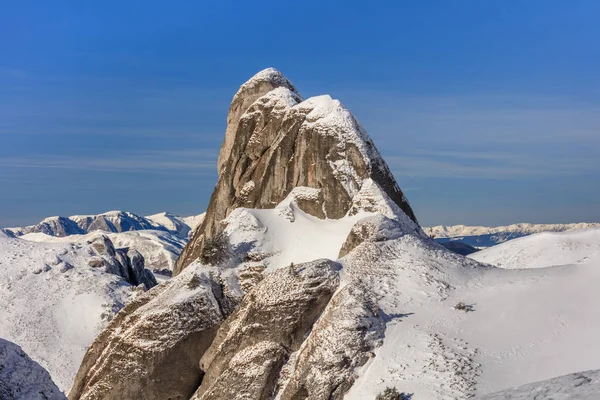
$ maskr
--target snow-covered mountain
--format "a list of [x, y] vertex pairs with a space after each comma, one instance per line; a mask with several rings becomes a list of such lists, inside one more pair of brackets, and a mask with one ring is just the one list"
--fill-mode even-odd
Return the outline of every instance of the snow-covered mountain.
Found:
[[181, 252], [188, 241], [188, 237], [203, 219], [205, 214], [187, 217], [182, 217], [166, 212], [144, 217], [129, 212], [114, 211], [92, 216], [50, 217], [36, 225], [22, 228], [8, 228], [0, 231], [0, 235], [7, 237], [19, 237], [26, 240], [36, 242], [73, 243], [85, 243], [101, 235], [107, 235], [117, 248], [128, 248], [135, 249], [143, 255], [147, 267], [156, 273], [170, 275]]
[[50, 236], [63, 237], [73, 235], [79, 235], [99, 231], [117, 233], [122, 232], [144, 230], [160, 230], [169, 232], [182, 238], [187, 238], [190, 232], [194, 230], [203, 217], [203, 214], [189, 217], [182, 217], [166, 212], [144, 217], [129, 212], [119, 211], [110, 211], [96, 215], [76, 215], [68, 217], [55, 216], [47, 218], [35, 225], [23, 227], [1, 229], [6, 234], [12, 236], [20, 236], [31, 233], [42, 233]]
[[470, 258], [502, 268], [514, 269], [531, 268], [543, 268], [552, 266], [581, 265], [588, 263], [592, 259], [597, 259], [600, 252], [600, 227], [562, 232], [546, 232], [535, 234], [510, 241], [469, 255]]
[[[354, 116], [338, 101], [323, 95], [304, 100], [295, 87], [277, 70], [267, 68], [242, 85], [234, 97], [227, 117], [228, 125], [218, 161], [219, 178], [206, 213], [175, 265], [174, 277], [143, 293], [132, 290], [121, 276], [96, 267], [111, 265], [110, 257], [97, 255], [98, 247], [106, 248], [110, 238], [99, 235], [72, 243], [78, 235], [50, 239], [41, 232], [20, 232], [26, 239], [44, 238], [42, 244], [9, 237], [0, 238], [1, 270], [9, 271], [0, 282], [0, 301], [9, 306], [0, 312], [0, 335], [18, 343], [49, 372], [62, 389], [72, 384], [69, 400], [131, 400], [143, 398], [195, 400], [309, 400], [374, 399], [388, 388], [399, 397], [427, 400], [464, 399], [570, 373], [599, 368], [600, 352], [600, 296], [596, 286], [600, 278], [600, 229], [528, 236], [464, 257], [447, 250], [422, 230], [410, 205], [375, 146]], [[165, 213], [145, 219], [165, 227], [163, 234], [181, 237], [186, 228]], [[124, 236], [145, 236], [156, 229], [112, 233], [115, 242]], [[89, 345], [73, 381], [72, 364]], [[561, 391], [575, 390], [570, 378], [563, 380]], [[129, 301], [109, 323], [104, 318]], [[91, 345], [91, 335], [103, 326]]]
[[437, 226], [424, 228], [425, 231], [439, 242], [458, 241], [477, 248], [483, 248], [493, 246], [500, 243], [517, 238], [541, 232], [561, 232], [591, 228], [596, 228], [600, 227], [600, 223], [582, 223], [560, 224], [538, 224], [521, 223], [512, 225], [495, 227], [473, 226], [460, 225], [448, 226]]
[[[597, 237], [573, 235], [557, 267], [533, 269], [545, 262], [536, 250], [499, 267], [476, 261], [476, 257], [492, 262], [491, 249], [473, 255], [473, 259], [454, 254], [432, 240], [419, 226], [410, 206], [371, 140], [351, 113], [327, 95], [303, 100], [296, 88], [279, 72], [270, 68], [249, 79], [234, 96], [228, 116], [228, 126], [218, 162], [219, 177], [204, 220], [180, 256], [173, 277], [123, 309], [96, 340], [84, 358], [69, 399], [98, 399], [177, 398], [199, 400], [251, 399], [306, 400], [373, 399], [388, 387], [418, 399], [463, 399], [569, 373], [597, 368], [600, 357], [600, 313], [597, 283], [600, 279], [600, 256], [592, 244]], [[538, 245], [552, 249], [557, 243]]]
[[100, 331], [123, 306], [134, 298], [141, 288], [135, 288], [139, 283], [152, 286], [153, 275], [144, 269], [143, 258], [134, 250], [116, 250], [111, 241], [99, 234], [95, 239], [80, 243], [37, 243], [17, 238], [0, 237], [0, 305], [0, 337], [16, 343], [34, 360], [47, 369], [58, 386], [63, 390], [69, 389], [85, 351]]
[[166, 231], [156, 230], [138, 230], [116, 233], [109, 233], [98, 231], [80, 235], [73, 235], [62, 237], [51, 236], [43, 233], [30, 233], [19, 237], [22, 239], [34, 242], [69, 243], [86, 243], [102, 235], [106, 235], [114, 244], [118, 248], [128, 248], [136, 250], [144, 257], [146, 267], [155, 273], [170, 276], [176, 261], [185, 245], [188, 241], [181, 237]]

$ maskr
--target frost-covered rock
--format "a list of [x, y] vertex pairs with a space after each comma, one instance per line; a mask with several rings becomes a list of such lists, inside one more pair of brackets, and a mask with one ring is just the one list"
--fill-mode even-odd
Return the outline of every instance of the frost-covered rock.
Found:
[[368, 289], [359, 285], [350, 284], [346, 286], [336, 293], [313, 328], [299, 351], [295, 353], [283, 370], [278, 384], [279, 388], [278, 399], [283, 400], [291, 400], [299, 398], [307, 398], [317, 400], [332, 400], [341, 399], [356, 379], [356, 370], [374, 356], [373, 351], [383, 338], [384, 322], [375, 301], [370, 297]]
[[476, 397], [475, 400], [528, 400], [532, 399], [573, 400], [597, 400], [600, 393], [600, 370], [591, 370], [562, 376], [539, 382], [532, 383], [490, 394]]
[[409, 233], [418, 234], [422, 232], [414, 225], [407, 227], [401, 222], [395, 219], [391, 219], [381, 214], [376, 215], [362, 219], [355, 224], [353, 226], [340, 250], [339, 255], [340, 258], [346, 255], [363, 242], [368, 241], [378, 242], [395, 239]]
[[[237, 309], [221, 326], [213, 343], [200, 360], [200, 367], [205, 373], [202, 383], [193, 399], [222, 399], [243, 398], [240, 394], [246, 387], [248, 380], [242, 379], [236, 381], [230, 377], [248, 376], [252, 370], [256, 374], [256, 378], [263, 381], [263, 386], [256, 389], [254, 399], [267, 399], [276, 382], [274, 378], [287, 355], [299, 349], [307, 334], [337, 288], [339, 281], [338, 271], [341, 266], [329, 260], [318, 260], [313, 262], [289, 266], [266, 276], [255, 288], [246, 295]], [[261, 347], [266, 351], [271, 352], [273, 357], [269, 360], [264, 354], [257, 359], [264, 363], [269, 363], [269, 368], [261, 369], [256, 357], [251, 355], [258, 352]], [[223, 381], [231, 383], [228, 388], [223, 387]], [[263, 343], [257, 348], [251, 348], [258, 343]]]
[[30, 358], [19, 346], [6, 340], [0, 338], [0, 399], [5, 400], [65, 400], [66, 398], [53, 381], [47, 371], [37, 363]]
[[376, 182], [398, 208], [412, 220], [416, 221], [413, 211], [372, 141], [353, 115], [338, 101], [326, 95], [303, 100], [287, 79], [276, 70], [269, 69], [259, 73], [242, 86], [234, 97], [228, 116], [228, 125], [218, 164], [219, 178], [202, 224], [196, 232], [178, 260], [174, 274], [178, 273], [201, 255], [205, 241], [223, 229], [221, 222], [237, 207], [259, 209], [272, 208], [283, 201], [296, 187], [314, 188], [319, 191], [313, 199], [298, 198], [297, 205], [306, 212], [317, 217], [338, 219], [344, 217], [352, 205], [352, 200], [361, 190], [364, 184], [370, 185], [370, 181]]
[[164, 283], [145, 293], [130, 303], [116, 316], [88, 349], [69, 395], [69, 399], [125, 400], [145, 398], [152, 399], [189, 399], [200, 383], [203, 374], [197, 362], [210, 345], [219, 325], [225, 316], [222, 311], [227, 302], [221, 285], [211, 273], [191, 267], [186, 273]]

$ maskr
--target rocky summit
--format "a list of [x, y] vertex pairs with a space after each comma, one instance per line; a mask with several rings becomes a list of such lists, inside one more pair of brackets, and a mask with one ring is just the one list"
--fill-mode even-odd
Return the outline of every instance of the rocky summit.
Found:
[[241, 207], [260, 209], [273, 208], [287, 197], [295, 187], [313, 188], [309, 196], [297, 196], [297, 204], [304, 212], [319, 218], [340, 218], [347, 214], [354, 198], [368, 179], [374, 181], [400, 209], [416, 223], [416, 218], [409, 204], [372, 141], [354, 116], [338, 101], [327, 95], [314, 97], [304, 100], [296, 88], [277, 70], [270, 68], [257, 74], [241, 86], [232, 101], [227, 120], [227, 128], [218, 161], [219, 178], [208, 207], [204, 221], [182, 253], [174, 270], [175, 275], [200, 256], [205, 248], [205, 243], [224, 229], [222, 222], [234, 209]]
[[[429, 241], [418, 225], [416, 217], [382, 157], [355, 117], [338, 101], [326, 95], [303, 100], [296, 88], [279, 71], [270, 68], [260, 72], [242, 85], [234, 97], [228, 114], [227, 127], [218, 162], [219, 177], [204, 219], [177, 262], [176, 276], [127, 305], [90, 346], [68, 398], [72, 399], [135, 399], [140, 398], [191, 399], [268, 399], [276, 395], [283, 399], [341, 399], [356, 379], [354, 370], [368, 361], [382, 336], [385, 322], [377, 306], [375, 291], [357, 277], [342, 273], [345, 266], [335, 260], [368, 241], [383, 241], [408, 234]], [[373, 216], [359, 228], [351, 229], [356, 222]], [[302, 237], [315, 241], [315, 245], [297, 240]]]
[[[295, 86], [277, 70], [263, 70], [241, 86], [230, 106], [225, 137], [218, 159], [219, 178], [203, 221], [177, 262], [174, 277], [137, 296], [110, 321], [88, 349], [68, 396], [70, 400], [192, 399], [197, 400], [319, 400], [406, 399], [461, 399], [562, 374], [562, 370], [586, 370], [586, 359], [593, 360], [600, 346], [588, 346], [576, 358], [570, 355], [582, 331], [591, 337], [600, 336], [600, 325], [590, 327], [589, 321], [600, 317], [598, 308], [584, 297], [597, 292], [598, 269], [584, 266], [597, 261], [597, 231], [584, 232], [572, 238], [554, 237], [549, 249], [540, 254], [538, 239], [513, 244], [558, 261], [551, 249], [562, 247], [562, 263], [580, 267], [524, 269], [509, 267], [512, 251], [481, 251], [468, 259], [445, 249], [422, 230], [411, 208], [377, 149], [357, 120], [340, 102], [324, 95], [303, 100]], [[521, 366], [548, 359], [548, 354], [562, 361], [541, 370]], [[555, 293], [568, 289], [577, 301], [567, 302]], [[135, 272], [136, 253], [128, 253], [130, 265]]]

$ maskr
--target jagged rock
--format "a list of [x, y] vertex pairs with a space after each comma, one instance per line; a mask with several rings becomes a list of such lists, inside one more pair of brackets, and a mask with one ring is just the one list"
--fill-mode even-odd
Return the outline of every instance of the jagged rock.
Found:
[[218, 390], [227, 381], [236, 384], [226, 393], [236, 393], [245, 387], [244, 378], [235, 383], [232, 377], [243, 376], [250, 367], [258, 362], [256, 357], [249, 357], [245, 362], [244, 351], [254, 354], [258, 349], [246, 349], [259, 343], [270, 343], [263, 345], [273, 354], [273, 358], [268, 360], [269, 366], [257, 374], [259, 379], [270, 377], [255, 394], [261, 395], [255, 399], [266, 399], [275, 385], [274, 376], [284, 356], [290, 352], [298, 350], [306, 335], [321, 312], [325, 307], [339, 284], [338, 264], [329, 260], [318, 260], [313, 262], [296, 265], [281, 269], [269, 275], [245, 296], [237, 310], [222, 324], [213, 343], [200, 360], [200, 367], [205, 373], [202, 384], [193, 398], [206, 400], [211, 399], [240, 399], [246, 397], [224, 395]]
[[101, 235], [92, 239], [90, 245], [100, 254], [106, 254], [110, 256], [115, 256], [115, 249], [113, 244], [110, 240], [107, 235]]
[[63, 261], [58, 265], [59, 267], [59, 271], [62, 273], [66, 272], [74, 268], [71, 264], [65, 261]]
[[48, 372], [36, 362], [34, 361], [17, 345], [4, 339], [0, 339], [0, 399], [5, 400], [62, 400], [67, 399], [52, 380]]
[[367, 288], [355, 283], [341, 288], [331, 300], [322, 315], [313, 327], [300, 352], [286, 365], [279, 381], [279, 400], [309, 399], [314, 400], [334, 400], [341, 399], [355, 381], [355, 369], [365, 364], [373, 355], [372, 351], [382, 338], [385, 326], [375, 302], [369, 297]]
[[362, 219], [353, 226], [346, 240], [340, 250], [339, 257], [342, 258], [363, 242], [368, 241], [376, 242], [394, 239], [403, 236], [407, 232], [399, 222], [380, 214]]
[[[200, 383], [202, 376], [198, 361], [206, 349], [210, 346], [219, 325], [225, 316], [221, 313], [221, 305], [224, 301], [222, 292], [214, 292], [214, 278], [208, 273], [190, 267], [189, 271], [141, 295], [119, 312], [88, 349], [69, 395], [69, 399], [125, 400], [150, 399], [189, 399]], [[191, 279], [198, 279], [198, 285], [187, 285]]]
[[137, 250], [128, 248], [120, 249], [116, 249], [110, 239], [105, 235], [100, 235], [95, 237], [89, 242], [94, 250], [97, 252], [97, 256], [90, 259], [87, 263], [93, 267], [104, 267], [106, 272], [114, 274], [122, 277], [130, 284], [136, 286], [140, 284], [144, 285], [147, 290], [157, 285], [156, 279], [151, 271], [145, 269], [145, 263], [144, 258]]
[[314, 97], [304, 101], [290, 82], [277, 70], [269, 69], [259, 73], [242, 86], [233, 99], [228, 118], [228, 126], [218, 162], [219, 179], [210, 201], [204, 220], [182, 253], [175, 267], [175, 275], [201, 255], [205, 241], [223, 230], [221, 223], [236, 207], [273, 208], [288, 196], [293, 189], [301, 186], [318, 190], [317, 197], [309, 200], [301, 198], [297, 201], [299, 207], [304, 211], [320, 218], [342, 218], [350, 209], [353, 197], [359, 193], [366, 181], [376, 182], [394, 204], [416, 222], [416, 217], [374, 144], [352, 114], [338, 101], [326, 96]]
[[288, 350], [277, 342], [263, 341], [244, 348], [232, 358], [226, 370], [217, 378], [208, 391], [201, 396], [195, 395], [192, 400], [227, 400], [242, 399], [265, 400], [269, 399], [276, 377], [288, 354]]

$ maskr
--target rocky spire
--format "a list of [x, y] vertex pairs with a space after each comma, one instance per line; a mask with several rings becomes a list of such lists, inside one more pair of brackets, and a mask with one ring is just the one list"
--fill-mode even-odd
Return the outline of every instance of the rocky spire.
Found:
[[319, 192], [313, 202], [300, 202], [303, 211], [320, 218], [342, 218], [350, 209], [353, 197], [360, 192], [364, 181], [375, 182], [402, 211], [416, 223], [416, 218], [410, 206], [371, 139], [353, 115], [338, 101], [327, 95], [312, 97], [304, 101], [294, 86], [277, 70], [269, 68], [260, 72], [243, 84], [235, 95], [229, 110], [226, 134], [218, 159], [219, 179], [210, 200], [205, 219], [188, 244], [177, 262], [174, 273], [178, 273], [201, 255], [207, 241], [223, 230], [222, 222], [236, 207], [273, 208], [290, 194], [294, 188], [301, 186], [315, 189]]

